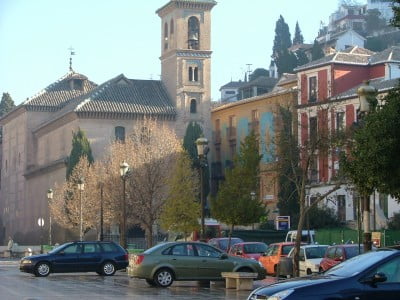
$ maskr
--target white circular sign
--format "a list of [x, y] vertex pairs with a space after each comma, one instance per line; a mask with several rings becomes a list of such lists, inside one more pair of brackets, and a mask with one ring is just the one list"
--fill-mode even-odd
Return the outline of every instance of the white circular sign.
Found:
[[44, 219], [42, 218], [38, 218], [38, 224], [40, 227], [44, 226]]

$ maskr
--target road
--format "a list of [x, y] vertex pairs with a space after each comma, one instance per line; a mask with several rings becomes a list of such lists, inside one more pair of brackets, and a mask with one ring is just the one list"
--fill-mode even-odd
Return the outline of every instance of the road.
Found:
[[[20, 272], [18, 268], [18, 262], [8, 262], [0, 261], [0, 299], [9, 300], [39, 300], [62, 299], [84, 300], [89, 299], [114, 300], [131, 299], [129, 300], [148, 299], [177, 299], [181, 300], [208, 299], [246, 299], [250, 291], [238, 291], [229, 289], [225, 289], [223, 282], [212, 282], [210, 287], [201, 287], [195, 282], [174, 282], [172, 286], [168, 288], [159, 288], [149, 287], [144, 280], [135, 279], [128, 276], [126, 272], [117, 272], [113, 277], [105, 277], [99, 276], [95, 273], [50, 274], [47, 278], [38, 278], [30, 274]], [[270, 278], [263, 281], [259, 281], [255, 282], [255, 287], [270, 281], [275, 280]]]

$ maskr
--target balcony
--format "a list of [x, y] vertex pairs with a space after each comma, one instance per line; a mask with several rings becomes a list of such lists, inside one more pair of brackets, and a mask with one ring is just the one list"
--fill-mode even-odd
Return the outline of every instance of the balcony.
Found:
[[220, 144], [221, 142], [221, 131], [219, 130], [215, 131], [213, 131], [213, 143], [216, 144]]
[[236, 140], [236, 127], [228, 127], [227, 130], [227, 136], [229, 140]]
[[254, 131], [255, 134], [258, 134], [259, 132], [259, 122], [258, 120], [254, 120], [254, 121], [248, 123], [249, 129], [250, 131]]

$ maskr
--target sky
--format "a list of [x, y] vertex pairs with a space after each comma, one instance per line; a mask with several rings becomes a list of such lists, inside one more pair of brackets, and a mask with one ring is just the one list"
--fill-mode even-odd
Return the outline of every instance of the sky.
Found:
[[[74, 49], [73, 68], [76, 72], [86, 75], [91, 81], [100, 84], [122, 73], [130, 79], [160, 79], [161, 70], [160, 58], [161, 52], [160, 38], [161, 32], [161, 21], [155, 11], [170, 0], [0, 0], [0, 94], [7, 91], [17, 105], [40, 91], [67, 73], [69, 69], [70, 46]], [[218, 4], [212, 10], [211, 48], [213, 52], [212, 57], [211, 89], [212, 100], [218, 100], [220, 96], [219, 88], [232, 80], [243, 79], [246, 69], [269, 68], [276, 22], [281, 14], [288, 25], [293, 39], [296, 20], [298, 22], [306, 43], [312, 43], [318, 32], [321, 22], [328, 23], [329, 17], [338, 7], [338, 0], [245, 0], [217, 0]]]

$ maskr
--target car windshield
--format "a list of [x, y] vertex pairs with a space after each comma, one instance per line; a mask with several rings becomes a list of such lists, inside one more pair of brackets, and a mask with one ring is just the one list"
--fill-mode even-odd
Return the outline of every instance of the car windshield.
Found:
[[333, 267], [324, 273], [326, 275], [330, 275], [343, 277], [347, 277], [355, 275], [369, 267], [374, 264], [380, 260], [385, 258], [393, 254], [393, 251], [376, 251], [370, 252], [356, 256], [337, 265]]
[[327, 247], [328, 246], [319, 246], [317, 247], [310, 247], [305, 249], [307, 259], [311, 259], [320, 258], [324, 257]]
[[288, 255], [288, 254], [293, 247], [294, 249], [294, 245], [286, 245], [282, 247], [282, 255]]
[[249, 254], [256, 253], [262, 253], [266, 252], [267, 246], [264, 244], [259, 243], [255, 244], [245, 244], [244, 247], [244, 252]]
[[73, 244], [71, 243], [67, 243], [63, 244], [54, 248], [50, 251], [47, 253], [52, 254], [53, 254], [57, 252], [66, 246], [70, 244]]

